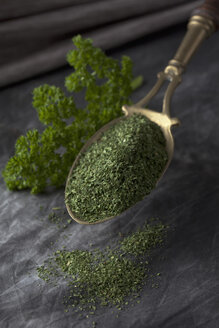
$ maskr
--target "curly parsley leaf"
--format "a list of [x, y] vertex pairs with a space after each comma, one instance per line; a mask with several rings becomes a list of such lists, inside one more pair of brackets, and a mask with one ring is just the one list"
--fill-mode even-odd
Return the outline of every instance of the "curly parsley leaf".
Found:
[[64, 92], [61, 88], [45, 84], [34, 89], [33, 94], [33, 106], [36, 110], [38, 114], [38, 118], [45, 127], [44, 131], [40, 133], [35, 129], [27, 131], [26, 136], [20, 136], [16, 143], [14, 156], [10, 158], [3, 171], [2, 175], [9, 190], [18, 190], [30, 188], [32, 193], [36, 194], [43, 191], [49, 186], [59, 187], [64, 185], [69, 170], [74, 160], [84, 143], [102, 126], [111, 120], [121, 115], [121, 109], [123, 104], [131, 104], [129, 97], [133, 90], [132, 62], [130, 58], [126, 56], [122, 57], [121, 63], [117, 60], [109, 57], [100, 49], [93, 46], [91, 39], [84, 39], [79, 35], [73, 38], [73, 42], [76, 48], [67, 54], [67, 61], [74, 69], [73, 73], [66, 77], [65, 84], [68, 91], [75, 93], [85, 90], [85, 96], [86, 106], [83, 108], [77, 108], [73, 96], [66, 96]]

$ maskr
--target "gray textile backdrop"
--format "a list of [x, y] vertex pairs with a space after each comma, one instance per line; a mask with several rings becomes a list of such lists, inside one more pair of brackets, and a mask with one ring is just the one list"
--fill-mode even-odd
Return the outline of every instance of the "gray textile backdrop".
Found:
[[[63, 207], [63, 189], [38, 196], [30, 195], [28, 191], [16, 192], [9, 192], [1, 179], [0, 189], [0, 328], [83, 328], [90, 327], [93, 320], [98, 323], [97, 328], [219, 328], [219, 146], [218, 142], [219, 138], [219, 32], [205, 42], [189, 66], [181, 84], [176, 91], [172, 105], [172, 114], [181, 120], [181, 126], [174, 129], [175, 149], [173, 161], [165, 175], [151, 195], [115, 220], [92, 226], [83, 226], [73, 222], [64, 230], [49, 222], [48, 215], [53, 207]], [[154, 272], [161, 272], [158, 289], [151, 288], [150, 284], [143, 289], [141, 303], [127, 309], [117, 318], [107, 309], [99, 309], [94, 318], [84, 319], [70, 313], [65, 313], [61, 302], [67, 288], [63, 285], [56, 287], [49, 286], [37, 278], [36, 269], [53, 251], [65, 245], [69, 248], [89, 249], [89, 243], [94, 243], [93, 247], [103, 247], [118, 236], [118, 232], [126, 233], [131, 231], [151, 217], [158, 217], [172, 227], [165, 247], [155, 253], [152, 260]], [[34, 87], [46, 83], [64, 86], [64, 77], [72, 70], [66, 67], [58, 70], [3, 89], [0, 94], [0, 170], [13, 153], [15, 139], [29, 128], [39, 127], [36, 115], [31, 105], [32, 91]], [[112, 56], [118, 58], [124, 54], [131, 56], [134, 62], [134, 74], [144, 74], [144, 85], [132, 95], [134, 102], [143, 97], [156, 80], [156, 73], [163, 69], [168, 61], [173, 55], [185, 31], [185, 25], [183, 25], [141, 38], [111, 52]], [[47, 11], [58, 2], [57, 1], [35, 1]], [[150, 107], [160, 108], [161, 93]], [[26, 17], [25, 9], [18, 7], [17, 16]], [[0, 12], [6, 19], [8, 14], [13, 15], [6, 10]], [[38, 14], [41, 10], [36, 7], [32, 15]], [[61, 2], [68, 7], [70, 1]], [[164, 255], [165, 261], [159, 260]], [[83, 1], [87, 6], [89, 1]]]
[[199, 5], [202, 1], [198, 0], [177, 0], [132, 0], [38, 0], [36, 1], [24, 0], [15, 1], [11, 0], [0, 1], [0, 87], [28, 78], [43, 72], [47, 72], [55, 68], [63, 66], [66, 64], [65, 56], [67, 51], [72, 48], [71, 37], [79, 33], [85, 36], [89, 36], [94, 40], [94, 44], [104, 49], [109, 49], [124, 45], [129, 42], [146, 35], [177, 24], [185, 21], [193, 9]]

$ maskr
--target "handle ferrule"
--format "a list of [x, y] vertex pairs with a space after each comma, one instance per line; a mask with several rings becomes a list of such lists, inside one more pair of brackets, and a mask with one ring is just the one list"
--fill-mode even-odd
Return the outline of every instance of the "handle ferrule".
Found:
[[209, 18], [214, 21], [215, 26], [217, 31], [219, 28], [219, 1], [217, 0], [205, 0], [204, 4], [195, 10], [194, 9], [193, 15], [198, 15]]
[[213, 21], [209, 18], [201, 16], [196, 15], [191, 17], [189, 22], [187, 26], [187, 32], [175, 55], [173, 59], [169, 61], [168, 65], [165, 70], [165, 72], [171, 75], [180, 75], [184, 72], [187, 65], [189, 61], [205, 39], [209, 37], [215, 30], [215, 25]]

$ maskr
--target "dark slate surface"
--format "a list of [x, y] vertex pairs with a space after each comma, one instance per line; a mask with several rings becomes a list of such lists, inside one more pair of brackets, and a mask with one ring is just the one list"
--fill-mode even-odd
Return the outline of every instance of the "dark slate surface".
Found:
[[[30, 195], [27, 191], [19, 192], [8, 192], [1, 180], [0, 208], [0, 328], [68, 328], [72, 327], [81, 328], [90, 327], [93, 320], [99, 323], [97, 327], [112, 328], [215, 328], [219, 327], [219, 147], [219, 94], [218, 90], [219, 80], [219, 34], [206, 41], [191, 63], [181, 85], [176, 91], [172, 107], [173, 115], [181, 120], [181, 126], [174, 129], [175, 147], [174, 157], [170, 167], [156, 189], [151, 195], [114, 221], [92, 226], [83, 226], [76, 223], [70, 224], [64, 232], [55, 225], [48, 222], [47, 217], [52, 207], [57, 206], [63, 207], [63, 190], [37, 196]], [[147, 217], [158, 217], [164, 222], [172, 226], [167, 243], [164, 248], [156, 252], [153, 258], [153, 269], [161, 272], [160, 287], [156, 289], [146, 286], [142, 294], [141, 303], [127, 309], [117, 319], [108, 309], [98, 310], [94, 318], [80, 320], [79, 316], [64, 312], [62, 298], [65, 293], [65, 287], [61, 285], [55, 288], [45, 284], [38, 279], [35, 269], [51, 254], [53, 248], [57, 249], [65, 244], [70, 249], [77, 247], [82, 248], [89, 248], [90, 241], [94, 243], [94, 247], [102, 247], [118, 235], [118, 231], [125, 232], [132, 231], [137, 225], [141, 225]], [[13, 151], [13, 145], [18, 135], [25, 132], [28, 128], [38, 127], [36, 115], [31, 106], [31, 92], [34, 87], [46, 82], [62, 86], [64, 77], [70, 71], [66, 69], [2, 90], [0, 96], [0, 138], [1, 169]], [[131, 56], [135, 63], [134, 70], [136, 74], [142, 73], [145, 78], [145, 85], [132, 96], [134, 100], [141, 99], [153, 84], [157, 72], [161, 70], [172, 56], [184, 32], [184, 27], [180, 27], [173, 31], [165, 31], [157, 35], [146, 38], [112, 54], [117, 57], [124, 53]], [[155, 102], [154, 108], [161, 99], [161, 94]], [[72, 233], [70, 237], [65, 240], [64, 235]], [[164, 261], [158, 260], [162, 256], [166, 256]]]

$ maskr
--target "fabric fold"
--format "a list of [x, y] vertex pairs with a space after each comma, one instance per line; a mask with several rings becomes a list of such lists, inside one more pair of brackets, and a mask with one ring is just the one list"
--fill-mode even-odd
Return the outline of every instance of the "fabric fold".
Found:
[[166, 0], [164, 4], [158, 1], [132, 0], [127, 1], [123, 0], [112, 0], [110, 1], [96, 2], [88, 4], [76, 6], [29, 17], [22, 18], [0, 23], [0, 39], [3, 44], [0, 51], [0, 87], [5, 86], [60, 67], [66, 64], [65, 56], [68, 51], [73, 48], [71, 38], [75, 35], [79, 33], [86, 37], [90, 37], [94, 40], [94, 44], [106, 50], [121, 46], [127, 43], [163, 29], [186, 21], [193, 9], [200, 5], [203, 2], [198, 0], [191, 2], [180, 0], [176, 6], [174, 0]]

